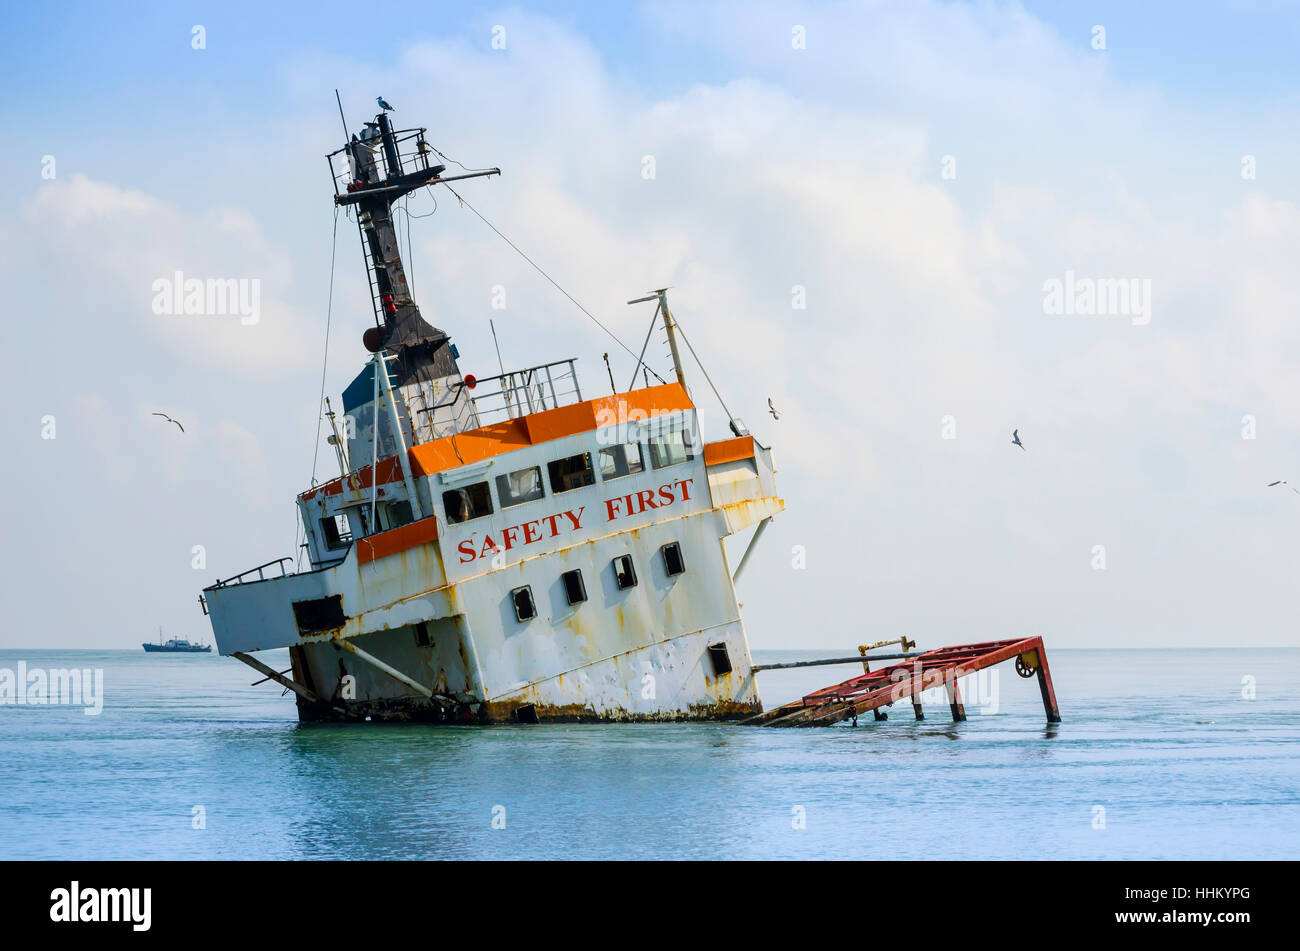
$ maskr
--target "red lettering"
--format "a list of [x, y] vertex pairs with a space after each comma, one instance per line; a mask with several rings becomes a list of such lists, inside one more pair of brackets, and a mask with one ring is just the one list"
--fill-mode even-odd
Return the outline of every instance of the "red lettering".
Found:
[[507, 528], [503, 529], [503, 541], [506, 552], [512, 549], [514, 542], [512, 533], [518, 532], [520, 526], [512, 526]]
[[542, 536], [540, 532], [540, 520], [533, 520], [522, 524], [522, 528], [524, 535], [524, 544], [530, 544], [540, 540]]
[[688, 486], [694, 479], [687, 479], [685, 480], [678, 480], [671, 484], [677, 486], [681, 486], [683, 500], [688, 501], [690, 500], [690, 496]]
[[490, 533], [485, 536], [483, 545], [479, 553], [479, 557], [484, 557], [489, 551], [496, 553], [499, 551], [498, 546], [492, 541]]
[[665, 506], [672, 504], [675, 500], [675, 496], [671, 490], [671, 485], [663, 485], [658, 489], [661, 500], [660, 505]]
[[639, 511], [645, 511], [647, 508], [652, 509], [657, 508], [654, 498], [655, 494], [654, 490], [643, 490], [637, 493], [637, 497], [641, 507]]
[[551, 537], [555, 537], [558, 533], [558, 529], [556, 523], [560, 516], [558, 514], [545, 517], [540, 520], [546, 522], [550, 525]]
[[585, 509], [585, 505], [579, 508], [576, 514], [570, 510], [563, 513], [572, 523], [574, 531], [580, 529], [580, 519]]
[[465, 539], [458, 545], [458, 549], [462, 556], [459, 560], [461, 564], [465, 564], [475, 559], [477, 556], [471, 539]]
[[620, 498], [605, 500], [607, 511], [607, 521], [611, 521], [618, 517], [617, 509], [622, 499]]

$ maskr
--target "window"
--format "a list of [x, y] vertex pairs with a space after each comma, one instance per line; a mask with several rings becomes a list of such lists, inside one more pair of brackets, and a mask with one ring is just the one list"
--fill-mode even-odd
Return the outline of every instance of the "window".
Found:
[[564, 573], [560, 576], [563, 582], [567, 600], [570, 605], [575, 605], [588, 600], [582, 573], [578, 568]]
[[554, 493], [560, 493], [594, 484], [595, 479], [589, 453], [583, 453], [548, 463], [548, 469], [551, 488]]
[[685, 572], [684, 558], [678, 543], [674, 542], [662, 546], [661, 551], [663, 556], [666, 573], [671, 577]]
[[535, 618], [537, 613], [530, 586], [525, 585], [511, 590], [511, 598], [517, 619], [522, 622]]
[[637, 441], [599, 450], [599, 458], [602, 481], [608, 481], [644, 471], [644, 466], [641, 447]]
[[650, 437], [649, 445], [652, 465], [655, 470], [689, 461], [695, 458], [693, 441], [688, 439], [688, 433], [680, 430]]
[[708, 653], [716, 677], [729, 673], [733, 670], [725, 643], [709, 644]]
[[503, 509], [512, 506], [544, 498], [544, 491], [539, 467], [532, 467], [496, 477], [497, 493], [500, 504]]
[[454, 524], [492, 514], [493, 510], [488, 482], [480, 482], [463, 487], [449, 490], [443, 492], [443, 502], [448, 522]]
[[320, 520], [323, 541], [326, 548], [333, 550], [347, 547], [352, 537], [348, 527], [346, 516], [340, 514], [326, 517]]
[[632, 588], [637, 584], [637, 580], [633, 562], [631, 555], [624, 555], [614, 559], [612, 563], [617, 586], [621, 590]]
[[387, 529], [396, 528], [414, 521], [413, 511], [409, 501], [390, 502], [385, 506], [386, 524]]
[[415, 624], [414, 628], [416, 645], [420, 647], [426, 647], [431, 646], [431, 641], [426, 622], [422, 621]]

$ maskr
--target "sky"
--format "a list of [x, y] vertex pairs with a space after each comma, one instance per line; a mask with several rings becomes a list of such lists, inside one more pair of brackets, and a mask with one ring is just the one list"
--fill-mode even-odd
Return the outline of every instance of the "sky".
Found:
[[[440, 4], [69, 4], [8, 10], [0, 117], [11, 134], [0, 156], [0, 282], [8, 312], [2, 331], [4, 550], [0, 557], [0, 647], [133, 647], [158, 632], [211, 639], [196, 598], [205, 584], [294, 551], [297, 493], [336, 472], [316, 437], [321, 379], [334, 400], [365, 362], [360, 337], [371, 318], [355, 223], [335, 218], [325, 154], [341, 145], [336, 87], [352, 127], [372, 115], [379, 94], [453, 160], [503, 172], [457, 190], [626, 343], [638, 348], [650, 314], [623, 302], [669, 284], [674, 312], [728, 404], [775, 453], [786, 511], [775, 519], [738, 585], [752, 647], [837, 649], [905, 634], [927, 647], [1035, 633], [1058, 647], [1300, 646], [1296, 603], [1300, 494], [1270, 481], [1300, 481], [1299, 268], [1300, 5], [1292, 2], [1156, 3], [909, 3]], [[491, 319], [507, 366], [577, 357], [585, 390], [603, 392], [605, 351], [622, 378], [636, 362], [445, 190], [411, 196], [408, 270], [425, 317], [454, 336], [465, 372], [496, 373]], [[259, 320], [155, 314], [153, 281], [175, 274], [260, 282]], [[697, 368], [686, 369], [710, 439], [727, 436], [726, 420]], [[1133, 294], [1106, 314], [1076, 296], [1081, 282], [1122, 282]], [[652, 342], [653, 365], [668, 373], [666, 349]], [[1053, 286], [1080, 306], [1054, 307]]]

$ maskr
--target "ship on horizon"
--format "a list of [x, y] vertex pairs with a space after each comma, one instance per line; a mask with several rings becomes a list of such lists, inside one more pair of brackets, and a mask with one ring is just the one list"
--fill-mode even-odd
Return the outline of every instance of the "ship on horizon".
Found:
[[[584, 398], [573, 358], [556, 359], [484, 378], [461, 372], [457, 346], [422, 317], [407, 281], [393, 218], [393, 203], [420, 187], [500, 173], [497, 168], [446, 177], [422, 129], [394, 130], [385, 109], [329, 157], [337, 206], [357, 221], [376, 320], [362, 338], [370, 360], [343, 393], [343, 433], [331, 408], [327, 415], [340, 475], [297, 496], [307, 568], [290, 570], [291, 557], [273, 561], [206, 587], [201, 597], [221, 654], [235, 657], [296, 694], [299, 720], [412, 720], [450, 722], [715, 719], [744, 718], [763, 711], [734, 583], [772, 517], [785, 507], [775, 488], [773, 455], [729, 411], [731, 434], [705, 442], [682, 367], [677, 326], [664, 288], [628, 303], [653, 303], [670, 347], [676, 379], [664, 382], [639, 356], [631, 387], [607, 396]], [[730, 565], [723, 539], [748, 527], [756, 528], [737, 566]], [[254, 654], [288, 647], [292, 669], [277, 672]]]
[[205, 645], [189, 641], [188, 639], [175, 637], [163, 640], [161, 627], [159, 633], [159, 639], [157, 643], [143, 642], [142, 646], [145, 652], [182, 653], [207, 653], [211, 651], [211, 645]]

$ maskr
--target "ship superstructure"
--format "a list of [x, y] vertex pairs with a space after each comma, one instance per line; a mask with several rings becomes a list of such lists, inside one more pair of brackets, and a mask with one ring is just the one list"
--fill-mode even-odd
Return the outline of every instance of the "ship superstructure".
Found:
[[[671, 343], [677, 380], [651, 385], [637, 362], [645, 385], [607, 396], [583, 397], [573, 358], [477, 379], [460, 371], [456, 346], [421, 317], [405, 276], [392, 214], [394, 201], [418, 187], [497, 173], [496, 169], [445, 178], [422, 129], [394, 131], [385, 111], [330, 157], [337, 205], [355, 209], [375, 308], [375, 325], [363, 335], [371, 360], [343, 394], [344, 432], [330, 437], [343, 474], [298, 496], [308, 566], [292, 573], [283, 558], [214, 584], [202, 593], [221, 655], [233, 655], [296, 693], [300, 720], [403, 719], [455, 721], [728, 718], [762, 711], [734, 582], [771, 517], [784, 507], [775, 488], [773, 456], [734, 419], [730, 437], [706, 442], [683, 374], [666, 290], [649, 295]], [[752, 525], [757, 527], [739, 564], [731, 566], [722, 540]], [[254, 656], [257, 651], [289, 647], [292, 670], [278, 672]]]

